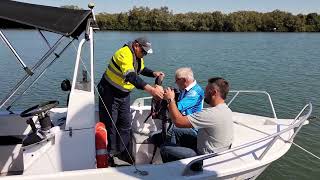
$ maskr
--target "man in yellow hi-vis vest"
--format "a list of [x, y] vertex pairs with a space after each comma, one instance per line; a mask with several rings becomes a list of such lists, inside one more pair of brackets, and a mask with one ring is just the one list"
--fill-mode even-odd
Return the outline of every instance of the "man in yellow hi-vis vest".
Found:
[[[99, 92], [103, 100], [104, 105], [99, 97], [99, 117], [101, 122], [105, 123], [108, 134], [108, 148], [109, 154], [114, 155], [120, 154], [122, 152], [126, 154], [124, 145], [128, 147], [131, 137], [131, 131], [132, 117], [130, 111], [130, 93], [135, 87], [138, 89], [144, 90], [157, 99], [162, 99], [164, 93], [161, 86], [156, 86], [154, 87], [148, 84], [139, 77], [140, 74], [149, 77], [156, 77], [164, 74], [163, 72], [153, 71], [144, 66], [144, 61], [143, 57], [153, 52], [151, 44], [145, 37], [140, 37], [131, 42], [129, 42], [115, 52], [111, 59], [107, 68], [98, 86]], [[106, 105], [108, 112], [106, 110], [104, 104]], [[119, 131], [120, 136], [118, 135], [117, 130]], [[108, 114], [109, 111], [110, 117]], [[111, 115], [112, 121], [110, 118]]]

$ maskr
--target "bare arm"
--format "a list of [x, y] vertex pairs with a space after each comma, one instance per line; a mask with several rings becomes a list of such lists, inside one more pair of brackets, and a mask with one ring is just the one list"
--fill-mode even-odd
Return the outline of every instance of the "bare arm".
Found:
[[169, 101], [168, 107], [171, 117], [172, 120], [175, 125], [180, 128], [190, 128], [194, 127], [192, 125], [187, 118], [187, 116], [183, 116], [178, 109], [175, 102], [174, 98], [175, 96], [174, 91], [169, 88], [168, 88], [165, 93], [164, 98]]

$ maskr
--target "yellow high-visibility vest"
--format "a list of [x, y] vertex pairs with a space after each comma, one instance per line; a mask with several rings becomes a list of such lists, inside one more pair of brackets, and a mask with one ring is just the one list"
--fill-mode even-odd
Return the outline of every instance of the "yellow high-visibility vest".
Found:
[[111, 59], [105, 73], [105, 79], [111, 84], [115, 87], [122, 91], [126, 92], [130, 92], [135, 86], [129, 82], [125, 82], [125, 77], [128, 73], [132, 72], [136, 72], [138, 75], [144, 68], [144, 61], [142, 57], [139, 61], [136, 57], [133, 50], [131, 44], [124, 46], [115, 52], [115, 53]]

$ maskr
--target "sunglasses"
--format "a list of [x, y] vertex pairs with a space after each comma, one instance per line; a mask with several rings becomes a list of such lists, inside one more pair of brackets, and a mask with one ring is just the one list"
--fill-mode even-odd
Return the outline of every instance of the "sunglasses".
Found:
[[184, 79], [182, 78], [175, 78], [175, 80], [176, 82]]
[[140, 47], [142, 52], [143, 56], [146, 56], [148, 53], [143, 49], [142, 45], [139, 44]]

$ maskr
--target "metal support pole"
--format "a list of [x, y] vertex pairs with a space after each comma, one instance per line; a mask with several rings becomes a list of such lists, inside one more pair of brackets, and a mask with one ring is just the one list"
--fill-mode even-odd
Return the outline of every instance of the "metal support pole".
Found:
[[[8, 95], [3, 98], [0, 104], [0, 110], [8, 101], [18, 90], [21, 86], [21, 85], [25, 83], [30, 76], [29, 74], [28, 74], [24, 76], [16, 85], [8, 94]], [[32, 69], [34, 71], [50, 56], [62, 41], [64, 36], [61, 36], [57, 41], [52, 47], [52, 48], [47, 51], [40, 60], [36, 63]]]
[[11, 51], [22, 66], [24, 70], [25, 70], [27, 74], [31, 76], [32, 74], [33, 76], [33, 72], [28, 68], [19, 55], [13, 47], [6, 37], [2, 32], [0, 29], [0, 35], [5, 44], [6, 44]]
[[260, 160], [264, 159], [263, 158], [273, 145], [277, 140], [278, 140], [279, 136], [275, 136], [277, 137], [274, 137], [272, 141], [267, 144], [269, 144], [259, 157], [258, 159]]
[[43, 34], [39, 28], [38, 31], [41, 36], [44, 40], [48, 46], [50, 49], [51, 47], [51, 46], [47, 39], [46, 38]]
[[52, 49], [49, 49], [41, 59], [36, 63], [32, 69], [33, 71], [39, 67], [54, 51], [66, 37], [65, 36], [61, 36], [51, 48]]
[[230, 105], [238, 95], [240, 92], [238, 91], [228, 103], [228, 106], [230, 106]]
[[89, 39], [90, 45], [90, 63], [91, 75], [90, 73], [91, 79], [91, 92], [92, 90], [94, 94], [94, 46], [93, 29], [94, 28], [90, 27], [89, 31], [89, 35], [90, 41]]
[[[299, 114], [307, 108], [305, 107], [309, 107], [310, 108], [307, 114], [296, 124], [289, 125], [288, 127], [278, 132], [256, 140], [254, 140], [245, 144], [240, 145], [235, 147], [232, 147], [231, 149], [218, 153], [216, 153], [205, 155], [201, 157], [194, 159], [187, 164], [183, 172], [183, 176], [189, 176], [194, 174], [194, 173], [190, 168], [192, 164], [208, 159], [214, 157], [218, 155], [221, 155], [236, 151], [237, 150], [245, 148], [256, 144], [267, 140], [272, 139], [273, 143], [284, 133], [293, 129], [297, 127], [297, 124], [301, 125], [302, 124], [310, 117], [312, 110], [312, 105], [310, 102], [309, 104], [305, 106], [301, 112]], [[272, 147], [270, 146], [264, 154]]]
[[46, 71], [62, 54], [71, 44], [74, 40], [73, 38], [61, 51], [62, 52], [58, 53], [56, 57], [45, 67], [39, 75], [37, 75], [36, 79], [29, 85], [28, 86], [22, 93], [17, 96], [19, 97], [16, 97], [6, 109], [6, 110], [10, 111], [11, 106], [27, 91], [30, 87], [32, 87], [35, 82], [37, 82], [37, 81]]

